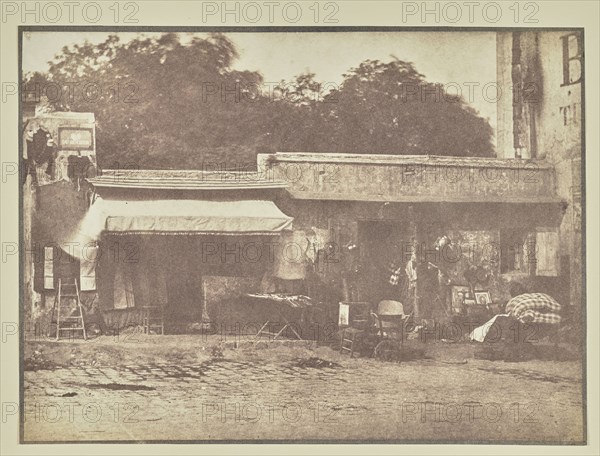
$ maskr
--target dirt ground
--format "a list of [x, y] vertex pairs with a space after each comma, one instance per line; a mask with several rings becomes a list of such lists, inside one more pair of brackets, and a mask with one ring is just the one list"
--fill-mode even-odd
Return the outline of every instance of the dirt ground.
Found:
[[124, 332], [118, 336], [102, 336], [89, 341], [29, 340], [25, 345], [23, 441], [164, 441], [249, 440], [370, 441], [535, 442], [575, 444], [584, 442], [581, 364], [576, 353], [567, 346], [538, 346], [520, 361], [480, 359], [493, 348], [476, 343], [407, 342], [405, 350], [416, 355], [399, 362], [340, 354], [333, 344], [320, 346], [313, 341], [280, 341], [255, 343], [243, 338], [196, 335], [158, 336]]

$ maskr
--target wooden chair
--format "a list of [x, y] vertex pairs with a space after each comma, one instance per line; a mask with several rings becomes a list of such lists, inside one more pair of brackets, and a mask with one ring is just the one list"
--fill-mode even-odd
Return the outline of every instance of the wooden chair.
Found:
[[382, 300], [377, 307], [377, 312], [371, 312], [371, 315], [376, 325], [379, 342], [376, 346], [373, 353], [374, 357], [385, 359], [401, 358], [401, 353], [404, 341], [406, 327], [412, 314], [408, 315], [404, 314], [403, 306], [401, 302], [390, 300]]
[[347, 325], [339, 325], [342, 329], [341, 336], [340, 352], [349, 352], [352, 358], [358, 341], [358, 340], [369, 331], [372, 325], [371, 314], [371, 304], [367, 302], [341, 302], [340, 305], [345, 305], [349, 306], [349, 316]]
[[149, 305], [145, 306], [142, 306], [142, 326], [145, 334], [157, 334], [164, 335], [164, 308], [160, 305]]

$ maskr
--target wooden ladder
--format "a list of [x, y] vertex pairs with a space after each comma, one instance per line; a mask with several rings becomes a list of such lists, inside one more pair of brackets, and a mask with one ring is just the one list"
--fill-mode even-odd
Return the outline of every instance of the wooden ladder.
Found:
[[[66, 279], [64, 283], [62, 279], [58, 279], [58, 286], [50, 320], [49, 337], [51, 336], [52, 325], [56, 325], [56, 340], [60, 340], [61, 332], [70, 332], [72, 338], [74, 332], [81, 331], [84, 340], [87, 340], [83, 311], [76, 277], [72, 279]], [[72, 309], [69, 303], [75, 298], [76, 306], [75, 312], [68, 312]]]

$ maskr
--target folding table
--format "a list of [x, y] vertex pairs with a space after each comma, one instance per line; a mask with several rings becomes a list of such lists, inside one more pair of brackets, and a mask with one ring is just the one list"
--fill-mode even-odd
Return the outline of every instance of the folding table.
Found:
[[282, 309], [299, 309], [301, 313], [300, 319], [304, 320], [304, 310], [312, 306], [312, 302], [310, 298], [306, 296], [277, 293], [265, 293], [263, 294], [245, 294], [244, 297], [249, 298], [256, 302], [275, 309], [278, 316], [281, 320], [277, 323], [283, 322], [282, 327], [275, 333], [268, 330], [268, 325], [275, 322], [271, 320], [267, 320], [262, 326], [256, 335], [255, 340], [260, 339], [261, 335], [267, 335], [273, 337], [272, 341], [276, 339], [288, 328], [291, 330], [298, 340], [302, 340], [301, 336], [296, 330], [291, 322], [287, 318]]

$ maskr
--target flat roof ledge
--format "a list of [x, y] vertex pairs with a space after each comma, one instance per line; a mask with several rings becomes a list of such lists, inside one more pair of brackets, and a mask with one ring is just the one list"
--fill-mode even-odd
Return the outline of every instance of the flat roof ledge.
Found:
[[374, 154], [325, 153], [308, 152], [278, 152], [274, 154], [258, 154], [258, 164], [273, 162], [303, 162], [346, 164], [384, 165], [391, 166], [414, 165], [473, 167], [494, 167], [512, 169], [534, 168], [545, 169], [552, 169], [552, 165], [542, 160], [507, 159], [488, 157], [464, 157], [429, 155], [408, 155]]
[[97, 187], [126, 188], [155, 189], [200, 190], [227, 190], [270, 189], [287, 188], [287, 182], [274, 179], [272, 173], [266, 173], [254, 170], [250, 171], [215, 171], [193, 170], [120, 170], [110, 169], [103, 170], [101, 175], [87, 180], [93, 185]]
[[554, 167], [546, 161], [471, 157], [447, 157], [427, 155], [372, 155], [300, 152], [296, 153], [279, 152], [274, 154], [258, 154], [258, 168], [289, 184], [288, 192], [296, 199], [398, 202], [467, 202], [550, 203], [560, 201], [556, 194], [555, 174]]

